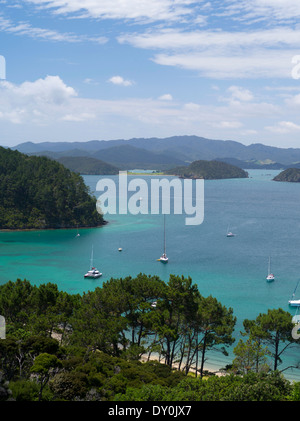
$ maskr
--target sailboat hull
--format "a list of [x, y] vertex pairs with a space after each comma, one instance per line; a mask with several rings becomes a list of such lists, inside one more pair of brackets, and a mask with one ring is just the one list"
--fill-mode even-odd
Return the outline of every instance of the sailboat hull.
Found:
[[290, 300], [289, 303], [290, 306], [295, 307], [300, 306], [300, 300]]
[[98, 270], [90, 270], [92, 271], [88, 271], [84, 276], [84, 278], [98, 278], [102, 276], [102, 272], [101, 274]]

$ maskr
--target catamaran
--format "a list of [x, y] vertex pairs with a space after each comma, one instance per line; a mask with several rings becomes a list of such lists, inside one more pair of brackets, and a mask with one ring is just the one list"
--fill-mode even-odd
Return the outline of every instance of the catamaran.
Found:
[[165, 224], [165, 214], [164, 216], [164, 251], [162, 255], [158, 260], [162, 262], [163, 263], [168, 263], [168, 258], [166, 254], [166, 241]]
[[91, 267], [89, 271], [84, 275], [84, 278], [98, 278], [102, 276], [102, 273], [93, 266], [93, 248], [92, 246], [91, 263]]
[[268, 272], [268, 276], [267, 274], [266, 280], [269, 282], [274, 281], [275, 277], [273, 273], [271, 273], [271, 260], [269, 256]]
[[292, 298], [293, 299], [289, 300], [289, 305], [295, 307], [300, 306], [300, 299], [294, 299], [297, 288], [300, 281], [300, 280], [299, 280], [293, 293]]

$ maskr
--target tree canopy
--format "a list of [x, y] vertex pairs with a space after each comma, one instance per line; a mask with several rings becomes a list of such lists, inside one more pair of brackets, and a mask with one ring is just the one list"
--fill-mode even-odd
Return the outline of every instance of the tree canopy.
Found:
[[96, 198], [92, 197], [81, 176], [67, 169], [61, 164], [46, 157], [28, 156], [19, 152], [0, 147], [0, 229], [28, 229], [81, 227], [98, 226], [103, 224], [103, 217], [96, 211]]
[[[140, 273], [137, 277], [112, 279], [84, 294], [70, 294], [59, 290], [56, 284], [49, 283], [36, 286], [25, 280], [10, 281], [0, 287], [0, 314], [6, 315], [6, 339], [0, 339], [0, 393], [3, 384], [3, 399], [28, 400], [116, 400], [173, 401], [230, 400], [234, 401], [291, 400], [300, 400], [300, 383], [293, 386], [278, 370], [279, 362], [283, 362], [284, 352], [289, 343], [295, 344], [290, 335], [291, 317], [281, 309], [258, 315], [256, 320], [244, 320], [245, 334], [249, 336], [245, 344], [240, 340], [234, 351], [236, 358], [223, 371], [224, 376], [217, 376], [204, 370], [204, 363], [212, 350], [222, 352], [227, 356], [227, 348], [235, 342], [233, 334], [236, 321], [232, 309], [224, 306], [212, 296], [204, 297], [189, 277], [170, 275], [168, 282], [163, 281], [158, 277]], [[266, 364], [266, 357], [273, 359], [274, 365]]]

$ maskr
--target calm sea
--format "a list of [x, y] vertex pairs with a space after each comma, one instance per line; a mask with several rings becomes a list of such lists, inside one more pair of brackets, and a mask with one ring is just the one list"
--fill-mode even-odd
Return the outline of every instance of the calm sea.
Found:
[[[233, 308], [237, 321], [235, 336], [238, 340], [244, 319], [253, 319], [270, 309], [281, 308], [294, 314], [294, 310], [289, 308], [288, 302], [300, 277], [300, 184], [273, 182], [273, 177], [280, 171], [249, 170], [249, 179], [213, 180], [205, 182], [204, 222], [199, 226], [185, 226], [185, 215], [167, 215], [166, 220], [166, 238], [169, 263], [165, 265], [157, 261], [163, 250], [163, 215], [106, 215], [107, 225], [98, 229], [50, 230], [23, 232], [0, 232], [0, 284], [19, 278], [29, 280], [36, 285], [49, 282], [56, 283], [60, 289], [72, 293], [82, 293], [91, 290], [113, 277], [136, 276], [139, 272], [159, 276], [167, 282], [170, 274], [190, 276], [202, 295], [216, 297], [223, 305]], [[94, 265], [104, 274], [99, 280], [87, 280], [82, 277], [89, 268], [92, 246], [94, 251]], [[228, 359], [220, 354], [207, 355], [209, 365], [223, 366], [232, 362], [232, 350]], [[289, 357], [280, 368], [300, 360], [300, 348], [289, 352]], [[84, 176], [85, 182], [96, 195], [95, 189], [100, 176]], [[266, 282], [269, 255], [271, 259], [271, 268], [276, 277], [273, 283]], [[286, 376], [300, 381], [300, 370], [287, 370]], [[150, 192], [151, 175], [138, 176], [148, 182]], [[232, 239], [226, 236], [228, 227], [236, 235]], [[108, 177], [117, 182], [117, 176]], [[124, 251], [118, 252], [120, 246]]]

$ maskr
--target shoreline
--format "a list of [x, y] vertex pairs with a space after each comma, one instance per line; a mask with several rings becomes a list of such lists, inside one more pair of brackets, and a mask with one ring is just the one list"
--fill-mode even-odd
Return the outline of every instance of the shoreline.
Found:
[[[227, 374], [224, 370], [223, 368], [216, 368], [218, 367], [217, 363], [210, 362], [209, 364], [204, 363], [204, 372], [208, 371], [210, 374], [215, 375], [219, 377], [224, 376]], [[143, 363], [150, 361], [157, 361], [161, 363], [162, 364], [166, 364], [162, 361], [159, 361], [159, 360], [158, 356], [152, 355], [151, 355], [149, 359], [147, 356], [142, 356], [139, 360]], [[176, 369], [178, 368], [178, 364], [174, 364], [172, 367]], [[195, 373], [195, 369], [191, 368], [190, 371], [191, 373]], [[204, 377], [206, 377], [205, 374]]]
[[[226, 372], [225, 367], [220, 367], [220, 362], [215, 361], [215, 363], [212, 359], [209, 363], [204, 363], [204, 372], [208, 372], [210, 376], [211, 375], [215, 375], [219, 377], [230, 375], [230, 373]], [[162, 364], [166, 364], [162, 361], [159, 361], [159, 360], [158, 356], [152, 355], [151, 355], [149, 359], [149, 360], [147, 356], [142, 356], [140, 359], [141, 362], [144, 363], [148, 361], [158, 361]], [[284, 378], [291, 383], [295, 383], [299, 381], [296, 377], [292, 375], [288, 376], [283, 373], [281, 373]], [[178, 369], [178, 364], [174, 364], [171, 368]], [[195, 374], [195, 369], [191, 368], [189, 372]], [[204, 374], [202, 378], [208, 377], [208, 375]], [[200, 378], [200, 376], [197, 377]]]
[[0, 233], [3, 232], [20, 232], [47, 231], [69, 230], [89, 229], [96, 228], [101, 228], [110, 223], [107, 221], [103, 221], [103, 224], [95, 226], [75, 227], [69, 227], [45, 228], [47, 227], [41, 228], [23, 228], [25, 229], [19, 228], [14, 229], [10, 228], [0, 228]]

